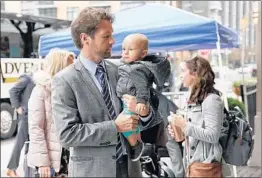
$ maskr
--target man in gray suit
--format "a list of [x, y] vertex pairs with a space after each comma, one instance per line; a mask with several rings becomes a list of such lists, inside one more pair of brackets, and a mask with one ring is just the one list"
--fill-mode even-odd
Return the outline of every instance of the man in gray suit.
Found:
[[13, 177], [18, 177], [16, 170], [18, 168], [20, 157], [21, 151], [24, 145], [28, 138], [28, 101], [30, 97], [32, 91], [35, 85], [32, 79], [32, 74], [27, 74], [29, 75], [21, 75], [19, 78], [18, 82], [14, 85], [9, 92], [10, 96], [10, 100], [13, 107], [15, 108], [17, 116], [18, 120], [18, 127], [17, 134], [13, 150], [7, 168], [8, 168], [7, 173], [8, 176]]
[[[130, 150], [127, 140], [122, 136], [122, 132], [134, 130], [139, 125], [144, 128], [153, 123], [154, 119], [150, 119], [155, 115], [151, 108], [148, 116], [140, 116], [142, 122], [138, 122], [139, 118], [137, 115], [125, 115], [121, 113], [122, 109], [122, 104], [120, 99], [116, 97], [117, 67], [113, 64], [103, 59], [111, 57], [111, 51], [114, 40], [112, 35], [113, 31], [112, 25], [113, 21], [113, 17], [104, 10], [92, 8], [85, 8], [80, 12], [78, 16], [71, 24], [71, 30], [72, 38], [76, 46], [80, 51], [79, 59], [72, 65], [60, 72], [53, 78], [52, 85], [52, 100], [53, 116], [58, 137], [64, 147], [70, 147], [69, 177], [128, 177], [128, 165]], [[130, 96], [126, 96], [125, 101], [130, 111], [135, 112], [136, 101], [134, 97]], [[131, 166], [137, 168], [140, 166]]]

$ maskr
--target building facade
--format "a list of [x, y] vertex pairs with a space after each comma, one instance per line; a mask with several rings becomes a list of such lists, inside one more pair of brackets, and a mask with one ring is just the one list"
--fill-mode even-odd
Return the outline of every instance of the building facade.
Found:
[[[159, 3], [166, 4], [177, 7], [181, 8], [199, 15], [215, 19], [220, 23], [226, 26], [235, 30], [240, 36], [242, 47], [245, 43], [246, 54], [245, 58], [249, 60], [255, 60], [255, 56], [254, 47], [256, 42], [256, 38], [255, 31], [257, 22], [253, 19], [258, 11], [259, 4], [261, 6], [260, 2], [256, 1], [1, 1], [1, 10], [18, 13], [49, 17], [61, 19], [72, 20], [76, 17], [79, 11], [88, 6], [93, 7], [106, 9], [108, 12], [114, 13], [120, 10], [131, 8], [142, 5], [148, 3]], [[236, 51], [234, 56], [233, 54], [233, 58], [240, 58], [240, 52], [234, 49], [229, 52]]]
[[54, 18], [70, 20], [74, 19], [80, 10], [88, 6], [93, 7], [106, 9], [108, 12], [114, 13], [120, 10], [131, 8], [142, 5], [148, 3], [161, 3], [176, 6], [176, 1], [1, 1], [1, 11], [2, 9], [8, 12], [14, 12], [18, 13], [35, 15], [40, 16], [50, 17]]
[[[255, 31], [257, 22], [256, 18], [258, 11], [258, 7], [261, 6], [260, 1], [181, 1], [181, 8], [199, 15], [215, 19], [220, 23], [225, 26], [231, 28], [237, 32], [240, 36], [241, 44], [245, 49], [245, 56], [246, 62], [255, 62], [255, 52], [254, 52], [256, 41], [256, 35]], [[232, 50], [236, 52], [235, 58], [241, 58], [239, 54], [240, 54], [239, 50]]]

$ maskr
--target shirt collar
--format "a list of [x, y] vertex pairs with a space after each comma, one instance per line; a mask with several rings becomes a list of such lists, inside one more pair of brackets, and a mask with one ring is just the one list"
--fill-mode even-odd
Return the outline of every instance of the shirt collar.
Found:
[[[84, 57], [80, 54], [80, 57], [79, 58], [82, 63], [87, 70], [92, 74], [90, 75], [95, 75], [96, 73], [97, 64], [94, 62]], [[103, 60], [101, 63], [101, 64], [104, 68], [106, 72], [106, 70], [105, 65]]]

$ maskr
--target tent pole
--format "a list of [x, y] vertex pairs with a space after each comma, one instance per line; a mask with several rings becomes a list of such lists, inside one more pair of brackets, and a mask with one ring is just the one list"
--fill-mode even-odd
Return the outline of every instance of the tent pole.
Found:
[[[220, 80], [224, 81], [225, 77], [224, 72], [222, 68], [223, 64], [222, 63], [221, 48], [220, 39], [218, 30], [218, 26], [216, 22], [216, 26], [217, 40], [216, 44], [218, 59], [220, 72], [219, 72], [221, 77]], [[224, 105], [227, 110], [228, 108], [227, 96], [225, 87], [221, 87], [223, 88], [222, 90]]]
[[[220, 73], [221, 79], [219, 79], [224, 81], [225, 80], [223, 68], [222, 70], [222, 62], [221, 49], [220, 38], [218, 29], [218, 25], [216, 22], [216, 26], [217, 40], [216, 44], [218, 57], [219, 63]], [[225, 108], [228, 110], [229, 109], [228, 104], [226, 91], [225, 87], [221, 87], [223, 88], [222, 91], [223, 99]], [[236, 166], [231, 166], [233, 167], [233, 171], [234, 177], [237, 177], [237, 171]]]
[[247, 28], [243, 27], [242, 32], [243, 41], [242, 45], [241, 56], [241, 62], [242, 74], [243, 90], [244, 102], [245, 106], [246, 118], [247, 122], [250, 123], [249, 119], [248, 108], [247, 93], [247, 89], [245, 79], [245, 75], [243, 70], [245, 62], [246, 52], [245, 54], [246, 48], [246, 29]]

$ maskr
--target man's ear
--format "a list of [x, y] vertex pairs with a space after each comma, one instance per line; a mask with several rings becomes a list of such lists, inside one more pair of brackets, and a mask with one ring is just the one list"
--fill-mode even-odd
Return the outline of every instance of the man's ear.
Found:
[[148, 55], [148, 50], [143, 50], [142, 54], [142, 58], [146, 57], [147, 53]]
[[84, 44], [88, 45], [90, 42], [91, 41], [91, 37], [88, 35], [84, 33], [81, 33], [80, 35], [81, 43]]

